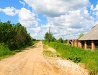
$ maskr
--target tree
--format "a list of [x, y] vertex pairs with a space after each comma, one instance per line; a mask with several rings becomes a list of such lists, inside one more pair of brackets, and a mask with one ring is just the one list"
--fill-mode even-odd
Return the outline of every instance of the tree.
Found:
[[50, 33], [46, 32], [45, 34], [45, 38], [44, 36], [45, 40], [47, 40], [48, 42], [52, 41], [55, 41], [56, 40], [52, 33]]
[[50, 33], [46, 32], [44, 38], [45, 40], [49, 41], [49, 34]]
[[80, 35], [79, 33], [79, 38], [78, 39], [82, 37], [84, 34], [82, 32]]
[[0, 43], [3, 43], [8, 46], [10, 50], [12, 50], [19, 49], [28, 45], [32, 45], [32, 40], [30, 34], [28, 34], [26, 28], [19, 23], [13, 25], [13, 23], [12, 25], [10, 21], [8, 21], [4, 23], [0, 22]]
[[61, 38], [59, 38], [59, 42], [63, 43], [63, 39]]
[[52, 37], [52, 42], [56, 41], [56, 38], [54, 37]]

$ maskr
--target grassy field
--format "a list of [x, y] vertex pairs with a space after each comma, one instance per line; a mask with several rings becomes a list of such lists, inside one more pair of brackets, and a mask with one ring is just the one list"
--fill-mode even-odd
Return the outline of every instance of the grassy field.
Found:
[[75, 47], [65, 44], [54, 42], [46, 43], [48, 42], [44, 42], [42, 43], [47, 44], [52, 47], [56, 50], [57, 50], [58, 53], [60, 53], [61, 57], [64, 59], [70, 60], [76, 63], [81, 63], [85, 64], [85, 68], [86, 68], [90, 71], [90, 75], [98, 75], [95, 73], [98, 73], [98, 51], [94, 52], [89, 51], [91, 50], [86, 50]]

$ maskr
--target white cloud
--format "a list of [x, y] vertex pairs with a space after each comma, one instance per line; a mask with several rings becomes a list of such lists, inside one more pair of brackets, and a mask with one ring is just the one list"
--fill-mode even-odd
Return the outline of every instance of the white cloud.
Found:
[[3, 9], [1, 8], [0, 7], [0, 12], [3, 12], [7, 15], [11, 16], [15, 16], [18, 12], [18, 10], [13, 7], [7, 7]]
[[22, 3], [23, 7], [25, 6], [25, 2], [19, 1], [21, 5]]
[[[36, 15], [32, 12], [29, 10], [25, 8], [17, 9], [13, 7], [5, 7], [7, 8], [2, 9], [4, 8], [0, 8], [0, 12], [4, 12], [5, 14], [9, 16], [13, 16], [18, 15], [19, 19], [19, 21], [23, 26], [28, 27], [32, 25], [38, 26], [38, 22], [36, 21], [39, 19], [35, 18]], [[20, 0], [20, 2], [21, 2], [21, 1]]]
[[36, 25], [37, 27], [38, 23], [36, 17], [35, 19], [35, 14], [29, 10], [28, 10], [25, 8], [21, 8], [19, 12], [19, 22], [26, 27], [28, 27], [32, 25]]
[[[49, 25], [53, 25], [51, 27], [51, 31], [54, 35], [55, 37], [56, 35], [56, 38], [62, 37], [67, 38], [77, 38], [80, 33], [84, 33], [88, 31], [94, 24], [94, 19], [89, 13], [87, 9], [87, 7], [90, 7], [90, 3], [89, 0], [42, 0], [44, 1], [36, 0], [24, 0], [28, 5], [32, 7], [32, 9], [38, 13], [39, 15], [39, 13], [45, 15], [48, 21], [49, 22], [45, 25], [43, 25], [41, 26], [41, 30], [43, 29], [42, 35], [43, 34], [44, 36], [44, 33], [48, 31], [48, 29]], [[97, 10], [97, 5], [95, 9], [92, 4], [91, 9], [92, 10]], [[46, 31], [45, 29], [46, 27]], [[96, 14], [97, 16], [97, 13]]]
[[30, 28], [30, 30], [32, 30], [37, 33], [42, 29], [40, 27], [36, 27], [34, 28]]
[[[13, 16], [17, 14], [19, 17], [19, 21], [23, 26], [27, 27], [27, 28], [30, 33], [32, 37], [36, 38], [40, 39], [39, 38], [43, 39], [44, 38], [44, 34], [48, 31], [49, 31], [49, 27], [51, 24], [51, 31], [56, 38], [61, 38], [59, 37], [68, 38], [77, 38], [80, 33], [84, 33], [88, 31], [94, 24], [94, 19], [90, 14], [87, 9], [87, 7], [90, 7], [90, 3], [89, 0], [24, 0], [25, 2], [24, 2], [20, 1], [21, 4], [23, 4], [23, 7], [25, 6], [25, 3], [26, 3], [30, 6], [28, 7], [32, 7], [32, 11], [28, 9], [24, 8], [21, 8], [22, 9], [18, 10], [13, 7], [4, 8], [7, 10], [5, 10], [0, 8], [0, 12], [2, 12], [6, 13], [6, 14], [11, 16], [11, 15]], [[40, 14], [44, 16], [46, 18], [48, 23], [44, 24], [45, 25], [38, 26], [38, 24], [39, 20], [36, 18], [38, 14]], [[94, 15], [98, 16], [98, 3], [95, 8], [92, 4], [91, 6], [91, 10]], [[39, 18], [40, 20], [40, 17]]]
[[92, 4], [90, 8], [92, 10], [94, 10], [94, 6]]
[[[77, 38], [80, 33], [84, 33], [88, 31], [94, 24], [94, 19], [89, 13], [87, 9], [87, 7], [90, 7], [90, 3], [89, 0], [42, 0], [44, 1], [36, 0], [24, 0], [28, 5], [32, 7], [33, 10], [39, 14], [41, 14], [45, 15], [46, 19], [47, 17], [48, 23], [46, 25], [42, 25], [41, 28], [43, 37], [46, 31], [47, 32], [49, 28], [50, 24], [51, 26], [51, 31], [54, 35], [57, 38], [61, 37], [68, 38]], [[94, 8], [92, 5], [91, 7], [92, 11]]]
[[98, 4], [96, 4], [95, 9], [93, 5], [91, 5], [92, 14], [96, 16], [97, 18], [98, 16]]
[[27, 4], [33, 8], [33, 10], [38, 11], [36, 12], [41, 13], [47, 16], [52, 17], [56, 17], [64, 14], [68, 12], [67, 11], [71, 10], [75, 10], [88, 6], [90, 4], [89, 1], [90, 0], [42, 0], [44, 1], [38, 0], [24, 0]]
[[94, 9], [95, 10], [97, 10], [98, 12], [98, 3]]
[[65, 39], [66, 38], [70, 38], [70, 37], [66, 37], [67, 35], [70, 36], [70, 35], [74, 37], [71, 37], [72, 38], [77, 38], [77, 37], [80, 33], [84, 33], [90, 29], [94, 24], [94, 20], [92, 16], [90, 16], [87, 9], [83, 8], [82, 10], [68, 11], [69, 12], [65, 15], [61, 15], [60, 17], [48, 18], [49, 22], [53, 22], [51, 23], [55, 26], [53, 27], [51, 27], [51, 29], [52, 33], [56, 34], [56, 37], [58, 33], [59, 34], [58, 38], [60, 36], [61, 37], [65, 35]]
[[33, 34], [31, 34], [31, 37], [35, 38], [37, 35], [37, 33]]
[[98, 24], [98, 19], [95, 23], [95, 25]]

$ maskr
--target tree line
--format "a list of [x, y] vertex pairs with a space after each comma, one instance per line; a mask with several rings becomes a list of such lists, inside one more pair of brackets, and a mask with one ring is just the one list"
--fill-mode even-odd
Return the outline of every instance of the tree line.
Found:
[[26, 28], [19, 23], [15, 24], [11, 24], [11, 22], [9, 21], [5, 22], [0, 22], [0, 43], [2, 43], [7, 46], [10, 50], [14, 50], [22, 48], [26, 46], [28, 46], [32, 45], [32, 37], [31, 39], [29, 32], [28, 34]]
[[[58, 40], [55, 38], [51, 32], [46, 32], [44, 36], [44, 39], [49, 42], [58, 42], [63, 43], [67, 43], [67, 38], [65, 41], [63, 38], [59, 38]], [[78, 39], [82, 37], [83, 36], [85, 35], [82, 33], [80, 33], [78, 37]]]
[[64, 38], [60, 38], [57, 40], [50, 31], [50, 33], [48, 32], [46, 32], [44, 38], [46, 41], [51, 42], [55, 42], [66, 43], [68, 41], [63, 39]]

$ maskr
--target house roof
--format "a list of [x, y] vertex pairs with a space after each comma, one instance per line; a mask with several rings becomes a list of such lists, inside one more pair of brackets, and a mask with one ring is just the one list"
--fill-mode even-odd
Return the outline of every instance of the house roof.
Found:
[[87, 33], [78, 40], [98, 40], [98, 24], [96, 25]]

